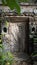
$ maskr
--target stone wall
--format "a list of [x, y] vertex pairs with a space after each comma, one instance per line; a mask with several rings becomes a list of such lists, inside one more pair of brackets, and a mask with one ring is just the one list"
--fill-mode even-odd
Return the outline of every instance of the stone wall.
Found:
[[[24, 22], [20, 23], [11, 23], [10, 21], [8, 28], [7, 27], [7, 32], [5, 33], [3, 30], [4, 27], [6, 27], [5, 24], [2, 26], [2, 33], [6, 34], [4, 35], [3, 38], [3, 43], [5, 47], [6, 50], [11, 50], [11, 52], [20, 52], [21, 50], [21, 52], [25, 50], [25, 23]], [[6, 46], [7, 46], [7, 47], [6, 48]]]
[[[20, 51], [25, 51], [26, 48], [25, 47], [26, 38], [25, 40], [26, 36], [26, 22], [15, 23], [9, 22], [8, 28], [5, 24], [6, 23], [2, 23], [2, 33], [4, 34], [5, 33], [5, 35], [3, 36], [3, 40], [4, 46], [8, 45], [7, 49], [5, 46], [6, 49], [11, 50], [11, 52], [13, 52], [17, 51], [15, 52]], [[36, 25], [37, 23], [37, 16], [31, 17], [30, 15], [29, 20], [29, 22], [34, 22]], [[7, 32], [6, 33], [4, 32], [3, 29], [5, 26], [7, 28]], [[29, 23], [29, 24], [30, 24], [31, 23]]]
[[[4, 34], [2, 38], [3, 38], [3, 44], [6, 52], [8, 51], [11, 51], [12, 53], [15, 53], [16, 52], [17, 55], [17, 52], [24, 52], [25, 48], [27, 52], [27, 49], [25, 44], [28, 41], [25, 39], [26, 38], [26, 33], [28, 33], [28, 32], [26, 32], [27, 29], [26, 28], [27, 27], [26, 22], [19, 22], [19, 23], [16, 22], [16, 23], [9, 22], [9, 24], [7, 28], [7, 32], [6, 33], [3, 30], [4, 27], [6, 27], [6, 25], [4, 23], [2, 23], [2, 33], [5, 33], [5, 35]], [[18, 60], [18, 59], [20, 59], [19, 57], [16, 56], [18, 58], [17, 61], [15, 63], [13, 63], [13, 65], [30, 65], [29, 62], [25, 62], [25, 55], [23, 54], [24, 57], [24, 61], [22, 60], [23, 57], [21, 58], [21, 60]], [[35, 16], [33, 17], [31, 16], [29, 17], [29, 22], [31, 22], [29, 24], [33, 22], [34, 25], [34, 21], [37, 24], [37, 16]], [[22, 54], [18, 56], [21, 56]], [[15, 59], [16, 60], [16, 59]], [[21, 61], [22, 60], [22, 61]], [[28, 60], [27, 60], [28, 61]]]
[[[16, 19], [17, 22], [17, 18], [15, 17], [15, 19], [13, 18], [13, 19], [10, 19], [8, 27], [5, 25], [5, 23], [2, 23], [2, 32], [3, 34], [6, 34], [2, 36], [2, 41], [5, 49], [5, 52], [7, 52], [7, 51], [11, 51], [13, 54], [14, 52], [24, 52], [25, 50], [27, 51], [28, 48], [26, 47], [27, 45], [24, 44], [27, 42], [26, 39], [29, 39], [27, 38], [26, 33], [28, 33], [28, 32], [26, 32], [27, 29], [26, 29], [27, 25], [26, 25], [26, 22], [21, 22], [21, 21], [24, 21], [25, 19], [23, 19], [21, 18], [21, 20], [18, 18], [20, 22], [20, 23], [12, 23], [12, 21], [14, 22], [13, 20], [15, 20]], [[31, 22], [36, 22], [37, 25], [37, 14], [34, 15], [33, 11], [34, 11], [34, 9], [36, 9], [37, 8], [37, 6], [23, 6], [21, 8], [23, 10], [22, 13], [24, 13], [25, 14], [26, 11], [26, 14], [28, 14], [28, 15], [26, 15], [26, 16], [24, 15], [24, 16], [29, 18], [29, 22], [31, 23]], [[25, 62], [25, 61], [18, 61], [17, 59], [16, 63], [13, 64], [13, 65], [30, 65], [30, 64], [28, 64], [28, 62]], [[4, 27], [6, 27], [7, 28], [7, 32], [6, 33], [3, 30]], [[33, 13], [33, 16], [32, 15], [30, 15], [30, 13]], [[30, 16], [28, 16], [29, 14]], [[23, 12], [23, 11], [25, 11]], [[25, 56], [25, 55], [23, 54]], [[20, 56], [22, 56], [20, 55]], [[24, 10], [23, 9], [24, 9]], [[37, 12], [37, 11], [36, 11]], [[28, 34], [27, 34], [28, 35]], [[20, 59], [20, 58], [19, 58]]]

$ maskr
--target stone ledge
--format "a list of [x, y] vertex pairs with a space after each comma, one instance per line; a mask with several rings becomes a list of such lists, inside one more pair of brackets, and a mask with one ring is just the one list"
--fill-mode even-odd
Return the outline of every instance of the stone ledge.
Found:
[[30, 22], [28, 20], [29, 18], [25, 16], [5, 16], [8, 21], [9, 19], [9, 21], [14, 23], [15, 22]]
[[36, 4], [34, 3], [25, 3], [23, 2], [19, 4], [22, 6], [37, 6], [37, 2]]

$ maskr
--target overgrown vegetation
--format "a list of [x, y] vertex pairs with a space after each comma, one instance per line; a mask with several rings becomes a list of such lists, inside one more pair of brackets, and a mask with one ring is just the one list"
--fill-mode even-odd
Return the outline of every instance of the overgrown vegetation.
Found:
[[9, 6], [12, 10], [15, 9], [16, 9], [17, 13], [20, 14], [20, 7], [19, 2], [29, 2], [36, 3], [37, 1], [37, 0], [2, 0], [3, 5], [5, 5]]
[[[2, 40], [2, 36], [6, 34], [1, 34], [0, 32], [0, 65], [12, 65], [12, 64], [14, 61], [14, 55], [9, 51], [5, 51], [4, 44], [3, 46]], [[7, 27], [8, 25], [8, 23], [6, 22]]]
[[17, 14], [20, 14], [20, 7], [18, 1], [19, 0], [2, 0], [3, 5], [6, 5], [10, 7], [10, 9], [13, 9], [11, 10], [15, 9], [17, 9], [15, 10], [19, 13]]
[[[4, 52], [4, 50], [1, 38], [2, 35], [0, 33], [0, 65], [11, 65], [13, 61], [13, 59], [14, 59], [12, 54], [10, 53], [12, 52]], [[3, 5], [5, 5], [9, 6], [12, 10], [15, 9], [17, 10], [18, 14], [20, 14], [20, 7], [19, 2], [28, 2], [30, 0], [2, 0]], [[37, 2], [36, 0], [35, 2]]]
[[0, 44], [0, 65], [12, 65], [12, 64], [14, 61], [14, 56], [10, 53], [12, 52], [8, 52], [4, 51], [4, 48], [2, 44]]

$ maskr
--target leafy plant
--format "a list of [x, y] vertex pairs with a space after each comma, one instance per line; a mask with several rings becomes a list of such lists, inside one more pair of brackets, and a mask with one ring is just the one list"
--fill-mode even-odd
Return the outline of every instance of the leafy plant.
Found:
[[4, 52], [4, 49], [2, 43], [0, 46], [0, 65], [12, 65], [12, 64], [14, 61], [14, 56], [10, 53], [12, 52]]
[[18, 1], [19, 0], [2, 0], [3, 5], [5, 5], [9, 6], [12, 10], [15, 9], [17, 10], [18, 14], [20, 14], [20, 7]]

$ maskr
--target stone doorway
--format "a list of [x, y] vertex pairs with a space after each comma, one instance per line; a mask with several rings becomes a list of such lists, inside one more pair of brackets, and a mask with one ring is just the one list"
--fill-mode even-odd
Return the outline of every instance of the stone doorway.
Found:
[[[14, 53], [14, 52], [25, 52], [28, 53], [28, 44], [29, 44], [28, 39], [29, 39], [29, 19], [27, 17], [22, 17], [22, 16], [20, 16], [18, 17], [18, 16], [12, 18], [9, 18], [11, 20], [8, 22], [9, 24], [8, 27], [5, 26], [5, 24], [2, 24], [2, 33], [5, 33], [5, 35], [3, 36], [3, 43], [5, 47], [6, 52], [8, 50], [9, 51], [9, 50]], [[7, 19], [8, 20], [8, 18]], [[6, 29], [7, 28], [7, 29]], [[5, 31], [4, 31], [5, 30]], [[7, 31], [6, 30], [7, 30]], [[6, 31], [6, 32], [5, 31]]]

